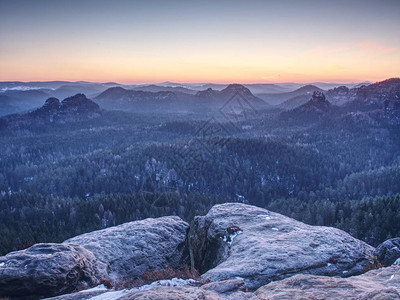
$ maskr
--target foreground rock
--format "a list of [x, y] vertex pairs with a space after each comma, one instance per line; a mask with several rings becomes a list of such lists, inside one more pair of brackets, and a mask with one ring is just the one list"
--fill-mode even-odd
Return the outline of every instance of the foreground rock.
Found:
[[59, 293], [65, 293], [73, 291], [78, 284], [85, 283], [89, 285], [96, 283], [99, 279], [93, 266], [95, 259], [92, 253], [81, 247], [74, 245], [52, 244], [37, 244], [25, 250], [10, 253], [6, 256], [0, 257], [0, 296], [4, 296], [51, 295]]
[[307, 275], [297, 275], [281, 281], [271, 283], [257, 290], [255, 293], [258, 299], [268, 299], [272, 300], [291, 299], [325, 299], [329, 300], [340, 299], [366, 300], [373, 299], [400, 299], [400, 265], [394, 265], [394, 266], [371, 271], [359, 276], [355, 276], [350, 278], [343, 278]]
[[394, 238], [386, 241], [381, 244], [376, 248], [375, 254], [377, 258], [377, 259], [382, 266], [389, 266], [393, 264], [396, 260], [400, 258], [400, 238]]
[[246, 291], [246, 287], [243, 280], [237, 279], [210, 283], [202, 285], [198, 283], [193, 283], [193, 280], [189, 280], [190, 283], [180, 284], [186, 282], [184, 280], [175, 279], [169, 280], [165, 280], [130, 290], [123, 290], [95, 291], [89, 290], [53, 298], [49, 298], [49, 300], [78, 300], [89, 299], [95, 296], [100, 296], [93, 299], [111, 299], [128, 300], [133, 299], [137, 300], [141, 299], [168, 300], [202, 300], [206, 299], [210, 300], [217, 299], [229, 299], [234, 300], [257, 299], [254, 294]]
[[276, 213], [249, 205], [234, 203], [228, 203], [214, 206], [205, 217], [195, 217], [195, 235], [192, 241], [196, 267], [203, 273], [202, 278], [214, 281], [237, 278], [243, 278], [250, 289], [255, 289], [268, 283], [301, 273], [307, 274], [337, 276], [349, 276], [363, 273], [375, 266], [373, 259], [374, 248], [340, 230], [326, 227], [310, 226]]
[[66, 241], [61, 244], [37, 244], [25, 250], [13, 252], [0, 258], [0, 296], [38, 295], [49, 296], [70, 292], [81, 286], [93, 286], [103, 280], [109, 280], [113, 282], [122, 282], [128, 279], [133, 279], [143, 274], [147, 269], [163, 269], [167, 266], [178, 269], [187, 263], [186, 248], [186, 233], [189, 225], [177, 217], [173, 216], [154, 219], [148, 219], [127, 223], [117, 226], [81, 235]]
[[[267, 288], [272, 286], [279, 296], [280, 287], [269, 282], [284, 279], [282, 288], [288, 290], [289, 300], [292, 291], [307, 287], [307, 281], [316, 286], [321, 285], [344, 287], [352, 282], [345, 279], [314, 276], [310, 275], [351, 276], [363, 273], [376, 266], [374, 259], [374, 248], [337, 229], [325, 227], [310, 226], [273, 212], [252, 206], [236, 203], [227, 203], [214, 206], [207, 215], [195, 218], [191, 242], [194, 261], [197, 268], [203, 273], [201, 282], [208, 284], [177, 286], [187, 283], [181, 279], [173, 281], [175, 286], [155, 286], [163, 282], [123, 291], [93, 290], [62, 296], [57, 299], [88, 299], [88, 295], [132, 299], [268, 299], [276, 296]], [[97, 285], [103, 280], [109, 280], [116, 286], [123, 286], [124, 281], [140, 277], [146, 270], [159, 270], [169, 266], [176, 270], [188, 264], [188, 224], [175, 216], [132, 222], [81, 235], [68, 240], [61, 244], [38, 244], [25, 250], [14, 252], [0, 258], [0, 296], [50, 296], [73, 292], [83, 288]], [[373, 282], [377, 287], [388, 288], [387, 293], [398, 292], [384, 282], [398, 277], [398, 269], [389, 268], [366, 274], [360, 281], [360, 289], [364, 292], [368, 285], [362, 286], [361, 280]], [[249, 292], [269, 283], [267, 287], [254, 293]], [[289, 279], [285, 279], [296, 274], [304, 274]], [[394, 277], [386, 278], [391, 273]], [[300, 280], [291, 282], [293, 278]], [[318, 298], [318, 288], [315, 292]]]
[[74, 244], [79, 245], [92, 252], [96, 259], [96, 266], [100, 271], [103, 278], [113, 281], [121, 281], [135, 278], [143, 274], [143, 272], [149, 269], [163, 269], [167, 266], [177, 269], [188, 263], [186, 247], [186, 234], [189, 228], [188, 224], [176, 216], [170, 216], [153, 219], [151, 218], [139, 221], [132, 222], [109, 228], [77, 236], [64, 242], [67, 244]]
[[[239, 279], [228, 280], [210, 283], [199, 286], [190, 285], [180, 286], [156, 286], [150, 289], [123, 292], [113, 291], [106, 292], [98, 296], [102, 299], [137, 300], [205, 300], [280, 300], [305, 299], [316, 299], [335, 300], [339, 299], [358, 300], [383, 299], [387, 300], [400, 299], [400, 265], [394, 265], [390, 267], [371, 271], [364, 274], [348, 278], [344, 278], [310, 275], [304, 274], [296, 275], [280, 281], [270, 283], [260, 288], [254, 292], [249, 292], [243, 280]], [[54, 298], [58, 300], [77, 300], [90, 298], [87, 293], [81, 292], [76, 294], [63, 296]]]

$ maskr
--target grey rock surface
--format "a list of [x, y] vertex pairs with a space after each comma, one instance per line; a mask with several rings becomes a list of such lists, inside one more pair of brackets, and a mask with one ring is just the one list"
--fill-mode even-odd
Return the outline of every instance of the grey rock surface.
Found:
[[380, 264], [384, 266], [389, 266], [393, 264], [396, 260], [400, 258], [400, 238], [394, 238], [386, 241], [379, 245], [376, 249], [375, 254]]
[[356, 300], [368, 300], [372, 299], [389, 300], [400, 299], [400, 265], [393, 265], [391, 267], [373, 270], [361, 275], [348, 278], [342, 278], [321, 276], [305, 275], [296, 275], [281, 281], [271, 283], [262, 287], [254, 293], [260, 299], [280, 300], [305, 299], [319, 299], [334, 300], [339, 299]]
[[270, 282], [282, 279], [300, 273], [307, 274], [337, 276], [350, 276], [363, 273], [375, 267], [373, 259], [374, 248], [342, 231], [334, 228], [310, 226], [279, 214], [260, 208], [238, 203], [228, 203], [214, 206], [207, 215], [195, 218], [195, 235], [192, 242], [196, 267], [203, 273], [202, 278], [214, 281], [219, 281], [227, 279], [242, 278], [250, 289], [255, 289]]
[[[202, 285], [168, 286], [157, 286], [147, 290], [134, 291], [118, 296], [113, 295], [112, 299], [127, 300], [161, 300], [178, 300], [182, 299], [215, 300], [282, 300], [305, 299], [314, 299], [335, 300], [339, 299], [360, 300], [389, 300], [400, 299], [400, 264], [395, 264], [390, 267], [370, 271], [364, 274], [347, 278], [320, 276], [305, 274], [299, 274], [279, 281], [273, 282], [261, 287], [254, 292], [248, 292], [243, 280], [237, 279], [214, 282]], [[67, 295], [55, 298], [53, 299], [62, 300], [88, 299], [88, 294], [82, 293]], [[106, 293], [101, 295], [102, 299], [110, 299], [109, 294]]]
[[81, 235], [68, 240], [61, 244], [37, 244], [27, 249], [10, 253], [0, 258], [0, 296], [31, 295], [52, 296], [71, 292], [82, 286], [92, 286], [103, 280], [109, 280], [113, 282], [120, 282], [140, 276], [148, 269], [163, 269], [167, 266], [178, 269], [188, 263], [186, 240], [186, 233], [189, 225], [178, 217], [172, 216], [153, 219], [148, 219], [136, 221]]
[[200, 286], [191, 286], [189, 285], [177, 287], [165, 287], [167, 286], [153, 288], [149, 290], [137, 291], [128, 294], [118, 299], [121, 300], [161, 300], [159, 299], [168, 300], [218, 300], [222, 299], [229, 300], [257, 300], [254, 294], [245, 291], [245, 285], [243, 280], [233, 279], [235, 280], [229, 280], [211, 283]]
[[154, 300], [158, 299], [173, 300], [200, 300], [205, 299], [205, 294], [203, 290], [195, 287], [157, 287], [150, 290], [138, 291], [133, 292], [118, 299], [121, 300]]
[[[148, 290], [137, 289], [120, 293], [120, 299], [296, 299], [301, 298], [305, 288], [310, 293], [308, 298], [323, 299], [368, 297], [372, 299], [397, 299], [399, 294], [400, 267], [397, 263], [390, 267], [367, 272], [377, 266], [374, 258], [377, 253], [374, 248], [338, 229], [308, 225], [258, 207], [237, 203], [226, 203], [213, 207], [206, 215], [195, 218], [191, 242], [196, 266], [203, 273], [201, 285], [169, 286], [150, 286]], [[189, 226], [177, 216], [136, 221], [81, 235], [68, 240], [61, 244], [37, 244], [25, 250], [13, 252], [0, 258], [0, 296], [51, 296], [74, 292], [83, 286], [95, 286], [103, 279], [118, 283], [141, 276], [144, 271], [151, 269], [163, 269], [167, 266], [177, 269], [189, 263], [187, 241]], [[85, 299], [88, 294], [106, 296], [109, 291], [94, 290], [64, 295], [56, 299]], [[393, 249], [395, 241], [389, 240], [382, 247], [383, 259], [389, 257], [386, 249]]]
[[62, 293], [67, 293], [72, 291], [79, 285], [85, 283], [89, 285], [95, 284], [98, 279], [96, 275], [96, 271], [93, 265], [95, 258], [90, 252], [80, 246], [60, 244], [37, 244], [27, 249], [20, 251], [12, 252], [0, 258], [0, 296], [52, 295]]
[[62, 295], [49, 298], [45, 298], [44, 300], [85, 300], [99, 296], [103, 295], [107, 292], [103, 291], [91, 291], [87, 292], [85, 291], [81, 291], [79, 292], [78, 292], [67, 294]]
[[186, 234], [189, 228], [188, 224], [176, 216], [168, 216], [170, 217], [152, 218], [132, 222], [77, 236], [64, 242], [63, 244], [78, 245], [90, 251], [96, 259], [96, 266], [100, 273], [102, 278], [114, 281], [118, 281], [135, 278], [143, 274], [143, 272], [149, 269], [163, 269], [167, 266], [178, 269], [188, 263], [186, 244]]

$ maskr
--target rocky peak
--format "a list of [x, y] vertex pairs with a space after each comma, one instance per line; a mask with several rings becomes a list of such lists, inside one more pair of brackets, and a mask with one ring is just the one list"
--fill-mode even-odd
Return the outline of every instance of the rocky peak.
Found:
[[332, 107], [331, 103], [327, 100], [323, 92], [318, 91], [314, 91], [310, 100], [304, 104], [296, 108], [289, 113], [299, 113], [303, 114], [305, 113], [310, 114], [308, 113], [316, 114], [320, 115], [319, 114], [328, 112]]
[[51, 117], [55, 114], [56, 114], [60, 107], [60, 102], [57, 98], [51, 97], [46, 100], [43, 106], [33, 111], [27, 115], [32, 117], [39, 118], [46, 118]]
[[74, 111], [79, 113], [88, 112], [96, 112], [100, 109], [98, 105], [92, 101], [87, 98], [84, 94], [76, 94], [75, 96], [69, 97], [65, 99], [61, 102], [60, 111], [65, 113], [66, 112], [70, 112]]
[[342, 94], [343, 93], [347, 93], [349, 92], [349, 88], [345, 86], [340, 86], [335, 88], [331, 91], [334, 93]]
[[358, 88], [353, 88], [349, 89], [348, 87], [344, 86], [340, 86], [333, 89], [328, 90], [326, 94], [326, 98], [327, 98], [329, 102], [333, 103], [335, 105], [341, 105], [353, 101], [356, 97], [357, 92]]
[[30, 126], [32, 123], [39, 124], [58, 122], [63, 123], [73, 121], [78, 121], [83, 119], [100, 117], [101, 113], [100, 107], [96, 103], [86, 98], [85, 94], [78, 94], [76, 95], [65, 99], [61, 102], [56, 98], [53, 97], [46, 100], [43, 106], [31, 112], [11, 118], [6, 121], [6, 126], [11, 128], [13, 127]]
[[326, 98], [324, 94], [325, 93], [323, 93], [319, 91], [314, 91], [311, 99], [311, 102], [316, 103], [326, 102]]
[[46, 100], [44, 105], [42, 107], [43, 109], [50, 110], [58, 110], [61, 104], [59, 100], [60, 99], [54, 98], [56, 97], [51, 97]]
[[208, 88], [208, 89], [201, 91], [197, 92], [195, 95], [196, 97], [205, 98], [211, 98], [216, 96], [217, 92], [218, 91], [213, 90], [212, 88]]

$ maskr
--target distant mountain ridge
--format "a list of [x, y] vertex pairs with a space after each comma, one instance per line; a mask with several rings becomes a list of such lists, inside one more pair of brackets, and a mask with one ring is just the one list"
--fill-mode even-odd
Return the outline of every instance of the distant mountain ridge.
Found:
[[[324, 92], [327, 100], [337, 106], [348, 105], [363, 106], [365, 110], [386, 106], [383, 102], [387, 100], [387, 107], [397, 108], [395, 97], [399, 96], [396, 89], [383, 91], [385, 86], [394, 86], [399, 79], [394, 78], [383, 81], [379, 83], [369, 84], [369, 82], [339, 86], [332, 84], [304, 85], [294, 90], [292, 89], [300, 84], [293, 83], [273, 84], [233, 84], [229, 85], [223, 84], [185, 84], [170, 82], [146, 85], [124, 85], [112, 82], [103, 83], [55, 81], [47, 82], [0, 82], [0, 115], [25, 112], [38, 107], [43, 103], [43, 99], [54, 97], [60, 99], [80, 93], [84, 94], [110, 109], [132, 109], [133, 101], [142, 104], [156, 106], [156, 110], [179, 110], [183, 112], [196, 110], [207, 111], [207, 105], [220, 105], [229, 98], [234, 87], [240, 87], [240, 93], [244, 94], [250, 102], [256, 105], [277, 104], [279, 109], [292, 109], [307, 102], [314, 91]], [[334, 89], [324, 90], [319, 86], [334, 86]], [[111, 88], [116, 89], [104, 93]], [[267, 93], [259, 93], [264, 91], [270, 91]], [[201, 104], [196, 101], [202, 99]], [[356, 103], [351, 103], [356, 99]], [[165, 101], [164, 105], [161, 101]]]
[[253, 95], [251, 91], [246, 87], [240, 84], [231, 84], [221, 91], [217, 91], [210, 88], [206, 90], [201, 91], [197, 92], [195, 96], [203, 101], [207, 101], [212, 102], [215, 104], [223, 104], [231, 98], [237, 94], [245, 98], [251, 104], [256, 105], [268, 105], [263, 100]]
[[358, 106], [357, 107], [369, 110], [372, 109], [398, 109], [400, 106], [400, 78], [393, 78], [372, 84], [367, 86], [363, 86], [357, 89], [357, 93], [355, 99], [347, 104], [350, 107]]
[[280, 114], [283, 120], [302, 122], [308, 122], [317, 119], [323, 120], [329, 126], [351, 126], [355, 128], [362, 128], [366, 126], [375, 126], [381, 124], [385, 124], [389, 126], [400, 126], [400, 78], [392, 78], [387, 80], [369, 85], [350, 89], [344, 86], [329, 90], [325, 93], [315, 90], [310, 100], [296, 107], [285, 111]]
[[[325, 92], [325, 91], [313, 85], [306, 85], [292, 92], [283, 94], [280, 94], [279, 97], [283, 99], [288, 98], [278, 106], [285, 109], [289, 109], [294, 108], [303, 104], [307, 102], [314, 91]], [[269, 97], [276, 99], [276, 95], [269, 95]]]
[[[307, 86], [312, 90], [322, 92], [325, 94], [327, 100], [334, 105], [347, 107], [357, 109], [357, 108], [365, 110], [375, 109], [387, 107], [391, 107], [396, 108], [397, 106], [398, 99], [400, 99], [400, 78], [392, 78], [383, 81], [368, 85], [363, 85], [356, 87], [349, 88], [345, 86], [336, 87], [327, 91], [324, 91], [312, 86]], [[301, 89], [294, 91], [299, 94], [301, 94], [283, 102], [279, 107], [286, 109], [292, 109], [306, 103], [305, 98], [306, 95], [301, 93]]]
[[113, 109], [132, 110], [137, 111], [154, 109], [155, 110], [168, 107], [168, 106], [180, 104], [179, 97], [185, 94], [168, 91], [159, 91], [157, 92], [127, 89], [120, 87], [111, 87], [93, 99], [99, 104], [108, 109]]
[[263, 100], [253, 95], [249, 89], [239, 84], [232, 84], [220, 91], [209, 88], [203, 91], [199, 91], [194, 95], [181, 92], [181, 89], [177, 89], [171, 88], [167, 91], [158, 91], [159, 86], [155, 88], [151, 87], [151, 90], [158, 90], [156, 91], [145, 91], [133, 89], [126, 89], [122, 87], [111, 87], [93, 99], [98, 103], [107, 108], [114, 109], [127, 109], [137, 111], [155, 111], [159, 110], [166, 111], [212, 111], [220, 108], [235, 95], [240, 95], [252, 105], [259, 106], [265, 106], [266, 104]]
[[157, 92], [166, 91], [184, 93], [190, 94], [194, 94], [197, 92], [194, 90], [179, 86], [169, 86], [149, 85], [145, 85], [143, 86], [139, 86], [131, 89], [134, 90], [148, 92]]

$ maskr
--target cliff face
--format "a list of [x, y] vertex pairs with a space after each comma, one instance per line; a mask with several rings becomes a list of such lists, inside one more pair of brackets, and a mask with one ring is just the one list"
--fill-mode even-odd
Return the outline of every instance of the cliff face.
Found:
[[[376, 257], [383, 253], [340, 230], [326, 227], [310, 226], [273, 212], [249, 205], [234, 203], [215, 205], [207, 215], [194, 218], [193, 234], [189, 235], [189, 225], [178, 217], [166, 217], [136, 221], [81, 235], [59, 244], [37, 244], [25, 250], [13, 252], [0, 258], [0, 296], [17, 297], [30, 296], [34, 298], [64, 294], [95, 286], [106, 281], [117, 287], [122, 282], [140, 278], [149, 270], [161, 270], [166, 268], [179, 269], [190, 264], [190, 251], [196, 267], [202, 272], [200, 280], [166, 280], [128, 290], [109, 290], [104, 286], [98, 288], [57, 297], [57, 299], [87, 299], [89, 295], [103, 295], [109, 299], [202, 299], [209, 297], [213, 299], [281, 299], [285, 297], [297, 298], [306, 289], [310, 298], [359, 297], [380, 292], [386, 295], [399, 295], [399, 266], [395, 264], [385, 269], [367, 271], [377, 267]], [[395, 258], [391, 251], [390, 262]]]

